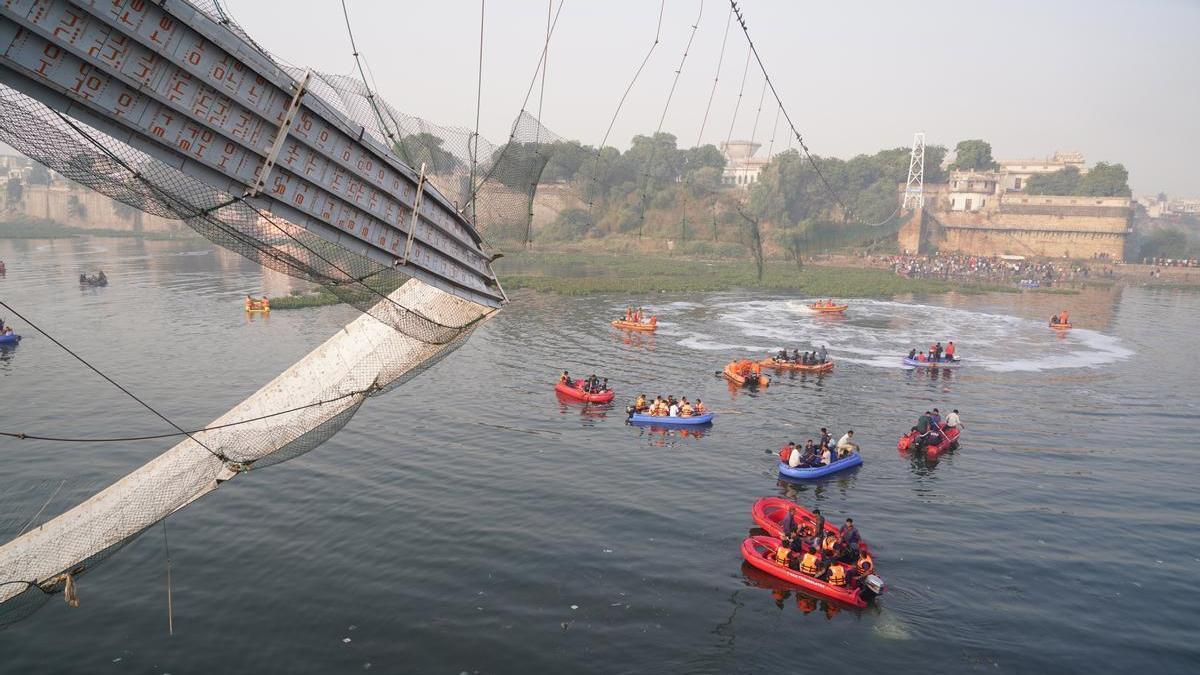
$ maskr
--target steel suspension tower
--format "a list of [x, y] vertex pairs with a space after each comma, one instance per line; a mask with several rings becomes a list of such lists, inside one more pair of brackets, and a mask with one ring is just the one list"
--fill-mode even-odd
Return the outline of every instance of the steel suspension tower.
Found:
[[923, 187], [923, 181], [925, 154], [925, 132], [915, 132], [910, 158], [910, 167], [902, 205], [902, 209], [914, 209], [923, 207], [924, 202]]

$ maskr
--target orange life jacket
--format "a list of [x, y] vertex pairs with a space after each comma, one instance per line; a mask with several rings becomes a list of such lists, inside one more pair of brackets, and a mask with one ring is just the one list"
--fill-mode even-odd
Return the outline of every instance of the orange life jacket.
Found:
[[790, 456], [792, 448], [789, 446], [785, 446], [780, 449], [779, 454], [780, 461], [783, 463], [788, 463], [790, 459]]
[[836, 551], [838, 540], [838, 536], [831, 534], [825, 536], [822, 542], [822, 549], [825, 553], [830, 554], [834, 553]]
[[863, 553], [856, 562], [856, 567], [860, 572], [865, 574], [873, 571], [873, 559], [869, 553]]
[[844, 568], [840, 565], [836, 564], [830, 567], [829, 573], [827, 581], [830, 585], [837, 586], [846, 586], [846, 577]]
[[807, 574], [815, 576], [818, 572], [817, 561], [817, 556], [810, 552], [804, 554], [800, 564], [801, 571]]
[[786, 564], [790, 551], [786, 546], [781, 544], [777, 549], [775, 554], [776, 562], [782, 564]]

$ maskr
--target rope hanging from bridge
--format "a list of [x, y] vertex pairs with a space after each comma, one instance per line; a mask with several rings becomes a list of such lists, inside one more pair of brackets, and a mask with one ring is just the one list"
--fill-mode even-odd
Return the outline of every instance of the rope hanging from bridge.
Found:
[[665, 0], [661, 0], [654, 40], [635, 71], [633, 76], [625, 89], [611, 118], [605, 133], [596, 149], [591, 178], [593, 188], [588, 203], [589, 220], [594, 226], [593, 214], [598, 171], [602, 152], [623, 106], [629, 94], [632, 90], [657, 47], [661, 41], [661, 35], [662, 21], [665, 8]]
[[699, 25], [703, 15], [704, 0], [700, 0], [698, 14], [690, 29], [689, 37], [686, 43], [678, 66], [676, 70], [657, 126], [654, 135], [651, 140], [650, 154], [643, 168], [643, 187], [640, 201], [638, 238], [641, 238], [643, 234], [644, 222], [653, 162], [658, 146], [658, 136], [661, 132], [670, 105], [696, 34]]

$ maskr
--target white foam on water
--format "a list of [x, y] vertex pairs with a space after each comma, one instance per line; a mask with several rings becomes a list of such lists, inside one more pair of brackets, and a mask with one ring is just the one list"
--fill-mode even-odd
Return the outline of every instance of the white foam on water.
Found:
[[704, 351], [746, 351], [765, 354], [769, 349], [761, 346], [742, 345], [732, 344], [717, 341], [708, 335], [700, 333], [692, 333], [677, 342], [680, 347]]
[[[685, 345], [700, 349], [741, 349], [774, 352], [781, 348], [806, 350], [825, 345], [835, 360], [882, 368], [909, 368], [901, 362], [910, 349], [926, 350], [932, 342], [954, 340], [965, 367], [1000, 372], [1035, 372], [1058, 369], [1098, 368], [1133, 355], [1118, 339], [1092, 330], [1076, 329], [1063, 337], [1049, 331], [1042, 322], [1014, 316], [963, 309], [880, 300], [855, 300], [846, 318], [822, 316], [807, 309], [807, 299], [729, 301], [713, 303], [712, 308], [718, 312], [718, 326], [729, 328], [729, 334], [692, 336]], [[743, 337], [768, 340], [772, 343], [759, 348], [739, 345]]]

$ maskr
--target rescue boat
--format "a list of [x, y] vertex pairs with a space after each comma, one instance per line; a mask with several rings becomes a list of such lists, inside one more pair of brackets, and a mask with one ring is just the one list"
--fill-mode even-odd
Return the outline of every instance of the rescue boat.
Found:
[[949, 368], [958, 367], [962, 365], [962, 359], [956, 358], [948, 360], [944, 359], [935, 361], [923, 361], [916, 359], [909, 358], [906, 356], [902, 358], [904, 364], [912, 367]]
[[559, 382], [555, 385], [556, 392], [572, 399], [585, 402], [596, 403], [606, 403], [610, 402], [614, 399], [615, 393], [612, 389], [605, 390], [599, 393], [591, 393], [583, 390], [583, 380], [575, 380], [570, 384]]
[[779, 462], [778, 470], [780, 474], [788, 478], [797, 479], [810, 479], [823, 477], [864, 464], [859, 452], [853, 452], [845, 458], [833, 462], [829, 465], [813, 467], [799, 467], [793, 468], [784, 462]]
[[647, 321], [631, 321], [620, 319], [611, 321], [611, 325], [616, 328], [623, 330], [643, 332], [652, 332], [656, 331], [657, 323], [657, 316], [653, 316]]
[[21, 339], [20, 335], [14, 333], [12, 334], [8, 334], [0, 335], [0, 345], [13, 345], [18, 344]]
[[743, 558], [752, 566], [775, 577], [796, 585], [810, 593], [835, 600], [857, 608], [865, 608], [869, 600], [884, 591], [883, 581], [873, 574], [867, 574], [859, 578], [854, 575], [858, 573], [853, 566], [838, 562], [832, 564], [842, 569], [847, 580], [845, 585], [834, 585], [798, 570], [793, 569], [777, 561], [776, 553], [782, 542], [777, 538], [765, 536], [751, 536], [744, 540], [741, 547]]
[[685, 417], [681, 416], [658, 416], [635, 412], [630, 414], [629, 421], [636, 424], [646, 424], [680, 426], [690, 426], [710, 424], [715, 417], [715, 413], [710, 411], [700, 415], [694, 415]]
[[845, 312], [848, 308], [848, 304], [832, 305], [813, 303], [806, 306], [814, 312], [828, 314]]
[[[939, 425], [940, 439], [937, 443], [933, 443], [923, 446], [927, 457], [933, 457], [956, 446], [961, 432], [960, 428], [949, 428]], [[911, 431], [899, 438], [897, 447], [900, 452], [907, 452], [913, 448], [919, 433]]]
[[829, 360], [824, 363], [811, 365], [806, 365], [789, 361], [780, 361], [774, 358], [770, 358], [757, 362], [764, 367], [770, 367], [779, 370], [785, 370], [797, 372], [803, 372], [820, 373], [832, 371], [834, 366], [833, 361]]
[[247, 313], [270, 313], [270, 304], [268, 298], [264, 297], [263, 299], [257, 300], [245, 299], [244, 308]]
[[1068, 330], [1072, 328], [1072, 323], [1052, 323], [1048, 326], [1053, 330]]
[[[754, 362], [747, 360], [732, 362], [726, 365], [723, 370], [724, 377], [738, 386], [744, 386], [748, 384], [752, 386], [767, 386], [771, 379], [766, 375], [761, 373], [761, 366]], [[758, 372], [755, 372], [754, 366], [758, 366]]]

